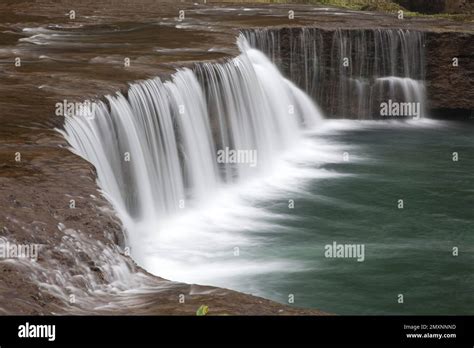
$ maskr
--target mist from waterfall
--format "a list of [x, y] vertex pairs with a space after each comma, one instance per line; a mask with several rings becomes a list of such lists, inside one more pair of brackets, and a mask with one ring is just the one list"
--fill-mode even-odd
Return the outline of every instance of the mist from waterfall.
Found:
[[[293, 161], [308, 152], [308, 147], [303, 146], [304, 131], [317, 125], [321, 118], [320, 112], [308, 96], [283, 76], [263, 53], [248, 46], [243, 36], [238, 39], [241, 55], [223, 64], [197, 64], [194, 70], [186, 69], [178, 70], [169, 81], [163, 82], [158, 78], [131, 84], [126, 96], [120, 92], [95, 103], [93, 118], [77, 115], [66, 117], [63, 133], [75, 152], [94, 164], [97, 170], [99, 184], [107, 198], [112, 202], [125, 226], [127, 243], [135, 260], [150, 272], [175, 280], [207, 282], [206, 274], [235, 270], [264, 272], [269, 268], [282, 266], [278, 262], [251, 266], [222, 261], [217, 265], [207, 260], [255, 241], [234, 231], [239, 230], [252, 230], [265, 225], [261, 218], [267, 213], [242, 201], [245, 192], [262, 197], [271, 192], [268, 186], [261, 192], [266, 182], [277, 186], [279, 181], [304, 174], [284, 157]], [[224, 150], [237, 156], [251, 152], [256, 154], [256, 163], [217, 160], [219, 152]]]
[[422, 116], [426, 114], [426, 95], [424, 81], [425, 76], [424, 37], [422, 32], [400, 29], [339, 29], [332, 32], [316, 28], [293, 28], [284, 30], [264, 29], [243, 31], [250, 45], [265, 52], [280, 69], [286, 75], [315, 100], [328, 115], [343, 118], [369, 119], [380, 118], [380, 104], [386, 101], [419, 103]]

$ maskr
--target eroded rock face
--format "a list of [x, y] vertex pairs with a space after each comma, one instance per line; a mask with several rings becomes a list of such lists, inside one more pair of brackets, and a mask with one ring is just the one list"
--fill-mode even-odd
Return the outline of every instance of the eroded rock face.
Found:
[[447, 118], [454, 117], [470, 117], [474, 109], [474, 36], [469, 33], [438, 33], [433, 32], [427, 33], [426, 48], [426, 81], [429, 107], [436, 116]]

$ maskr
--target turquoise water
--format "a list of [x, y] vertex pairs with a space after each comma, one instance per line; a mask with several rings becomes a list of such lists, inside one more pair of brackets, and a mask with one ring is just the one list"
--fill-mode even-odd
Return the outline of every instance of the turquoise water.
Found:
[[[344, 121], [329, 121], [318, 134], [312, 135], [320, 142], [336, 145], [337, 152], [349, 159], [313, 164], [328, 175], [305, 182], [299, 196], [291, 196], [294, 200], [294, 209], [289, 209], [285, 196], [253, 203], [275, 215], [286, 216], [278, 221], [281, 228], [274, 231], [252, 231], [260, 242], [241, 251], [242, 257], [258, 264], [268, 259], [285, 261], [288, 266], [267, 272], [239, 277], [229, 287], [287, 303], [291, 293], [294, 297], [294, 306], [315, 308], [336, 314], [474, 314], [474, 179], [474, 123], [428, 121], [416, 123], [395, 123]], [[324, 246], [333, 243], [364, 244], [366, 260], [359, 262], [353, 258], [326, 258]], [[453, 247], [459, 248], [459, 256], [453, 256]], [[453, 152], [458, 152], [459, 160], [453, 162]], [[398, 207], [398, 199], [403, 199], [403, 210]], [[403, 294], [403, 303], [399, 303], [399, 294]]]

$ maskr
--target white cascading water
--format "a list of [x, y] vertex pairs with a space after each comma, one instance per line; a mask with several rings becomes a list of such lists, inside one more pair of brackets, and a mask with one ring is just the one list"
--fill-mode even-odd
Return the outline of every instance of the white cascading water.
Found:
[[[266, 179], [276, 183], [285, 173], [285, 166], [280, 160], [293, 151], [305, 152], [302, 142], [304, 130], [316, 126], [321, 118], [320, 112], [308, 96], [283, 76], [264, 54], [248, 45], [242, 35], [238, 40], [241, 55], [223, 64], [199, 64], [195, 70], [183, 69], [176, 72], [170, 81], [162, 82], [159, 78], [131, 84], [126, 98], [121, 92], [94, 104], [92, 119], [76, 115], [66, 117], [63, 133], [75, 152], [96, 166], [100, 186], [117, 211], [126, 228], [126, 241], [135, 260], [152, 273], [175, 280], [190, 282], [212, 282], [210, 275], [221, 278], [232, 272], [261, 272], [282, 266], [277, 262], [266, 264], [225, 263], [227, 253], [231, 253], [235, 245], [240, 247], [251, 243], [247, 235], [235, 231], [252, 231], [265, 225], [265, 212], [243, 202], [241, 195], [246, 191], [257, 192]], [[257, 166], [251, 166], [245, 163], [217, 163], [217, 151], [224, 149], [254, 151], [257, 155]], [[213, 262], [217, 257], [220, 263]]]
[[[380, 118], [380, 104], [390, 99], [399, 102], [415, 102], [420, 104], [421, 116], [423, 116], [426, 104], [425, 80], [425, 38], [423, 32], [401, 29], [342, 29], [331, 31], [315, 28], [299, 28], [283, 29], [266, 28], [243, 31], [250, 45], [265, 52], [277, 66], [320, 105], [327, 115], [339, 118], [371, 119]], [[282, 52], [283, 47], [287, 48], [288, 52]], [[341, 64], [347, 58], [347, 65]]]

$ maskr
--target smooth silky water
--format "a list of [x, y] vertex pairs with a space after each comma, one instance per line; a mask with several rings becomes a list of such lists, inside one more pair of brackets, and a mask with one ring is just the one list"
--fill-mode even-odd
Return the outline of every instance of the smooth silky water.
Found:
[[[281, 75], [275, 65], [259, 51], [251, 48], [241, 35], [239, 42], [242, 55], [224, 64], [202, 64], [193, 71], [186, 69], [178, 71], [170, 81], [150, 80], [131, 85], [126, 97], [120, 92], [95, 105], [93, 120], [79, 115], [67, 117], [63, 133], [75, 151], [96, 166], [99, 184], [124, 223], [127, 245], [137, 263], [156, 275], [172, 280], [226, 287], [258, 295], [285, 303], [291, 293], [296, 306], [317, 308], [329, 312], [343, 314], [385, 313], [429, 314], [468, 313], [467, 303], [472, 302], [472, 223], [470, 219], [473, 187], [468, 178], [474, 164], [470, 156], [474, 142], [470, 138], [473, 126], [424, 120], [400, 122], [350, 121], [324, 121], [320, 110], [302, 90]], [[364, 244], [365, 260], [325, 258], [324, 246], [333, 242]], [[258, 155], [258, 165], [216, 163], [216, 150], [226, 148], [256, 151]], [[459, 151], [460, 160], [453, 163], [451, 154]], [[460, 246], [459, 257], [451, 255], [454, 246]], [[423, 85], [409, 84], [422, 95]], [[404, 294], [404, 304], [397, 304], [398, 294]], [[404, 199], [404, 210], [397, 207], [398, 199]]]

